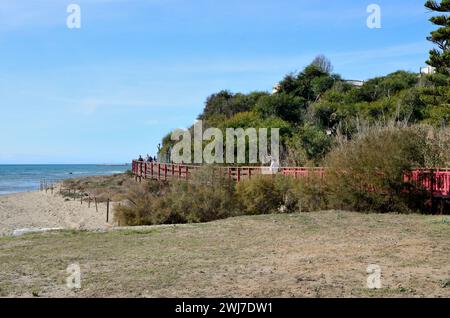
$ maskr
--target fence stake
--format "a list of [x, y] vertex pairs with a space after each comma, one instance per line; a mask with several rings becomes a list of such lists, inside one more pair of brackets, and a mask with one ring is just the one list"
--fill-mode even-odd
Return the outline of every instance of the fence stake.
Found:
[[98, 206], [96, 197], [94, 197], [95, 207], [96, 208], [96, 212], [98, 212]]
[[109, 220], [109, 210], [110, 204], [110, 200], [108, 197], [107, 202], [107, 210], [106, 221], [108, 224]]

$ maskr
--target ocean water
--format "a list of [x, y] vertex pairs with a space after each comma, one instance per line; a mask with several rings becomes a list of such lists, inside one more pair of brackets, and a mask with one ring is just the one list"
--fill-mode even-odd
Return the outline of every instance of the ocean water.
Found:
[[127, 170], [131, 169], [131, 165], [125, 166], [87, 165], [0, 165], [0, 195], [38, 190], [41, 180], [45, 180], [54, 182], [66, 179], [83, 177], [87, 176], [108, 175], [125, 172]]

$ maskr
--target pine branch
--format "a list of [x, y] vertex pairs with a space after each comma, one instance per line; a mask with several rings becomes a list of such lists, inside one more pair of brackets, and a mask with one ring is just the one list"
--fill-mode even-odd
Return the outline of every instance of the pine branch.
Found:
[[450, 27], [450, 17], [448, 16], [442, 15], [444, 16], [437, 16], [430, 18], [430, 22], [431, 22], [436, 25], [443, 26], [445, 26]]
[[433, 11], [440, 12], [450, 12], [450, 0], [442, 0], [439, 4], [437, 1], [433, 0], [429, 0], [424, 4], [426, 5], [424, 6]]

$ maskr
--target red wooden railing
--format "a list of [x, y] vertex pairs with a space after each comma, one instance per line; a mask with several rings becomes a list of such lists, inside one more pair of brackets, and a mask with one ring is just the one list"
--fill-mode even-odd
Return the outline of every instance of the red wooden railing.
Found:
[[[151, 179], [163, 181], [176, 179], [181, 180], [188, 180], [192, 173], [201, 167], [197, 165], [172, 164], [138, 161], [133, 161], [132, 166], [132, 172], [136, 179]], [[319, 167], [281, 167], [272, 172], [270, 167], [217, 167], [224, 175], [237, 182], [248, 179], [261, 174], [271, 174], [276, 173], [301, 179], [313, 177], [324, 179], [325, 175], [325, 168]], [[437, 168], [433, 169], [416, 169], [409, 173], [405, 173], [403, 178], [405, 183], [408, 183], [417, 188], [426, 190], [436, 197], [450, 197], [450, 168]]]
[[[183, 180], [187, 180], [192, 173], [202, 167], [197, 165], [175, 164], [170, 164], [153, 162], [137, 161], [132, 161], [132, 172], [136, 179], [151, 179], [163, 181], [176, 179]], [[239, 167], [217, 167], [217, 169], [222, 171], [223, 175], [238, 182], [243, 180], [250, 179], [254, 176], [265, 174], [272, 174], [277, 173], [298, 178], [305, 178], [315, 176], [320, 178], [324, 177], [325, 168], [288, 167], [282, 167], [274, 169], [274, 170], [269, 167], [258, 167], [243, 166]]]
[[409, 173], [404, 173], [404, 181], [411, 184], [416, 188], [423, 189], [428, 191], [435, 197], [450, 197], [450, 168], [437, 168], [433, 169], [416, 169]]

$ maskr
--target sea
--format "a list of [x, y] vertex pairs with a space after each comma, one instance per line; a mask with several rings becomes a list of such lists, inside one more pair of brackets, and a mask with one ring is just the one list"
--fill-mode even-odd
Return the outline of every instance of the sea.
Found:
[[46, 180], [49, 182], [56, 182], [72, 178], [77, 178], [89, 176], [111, 175], [121, 173], [131, 169], [131, 165], [114, 165], [76, 164], [63, 164], [59, 165], [0, 165], [0, 195], [33, 191], [38, 190], [41, 181]]

